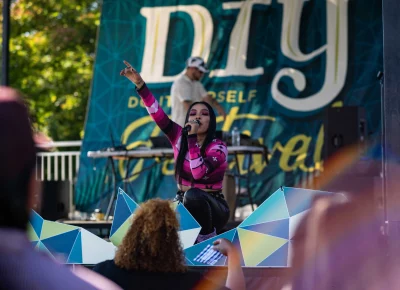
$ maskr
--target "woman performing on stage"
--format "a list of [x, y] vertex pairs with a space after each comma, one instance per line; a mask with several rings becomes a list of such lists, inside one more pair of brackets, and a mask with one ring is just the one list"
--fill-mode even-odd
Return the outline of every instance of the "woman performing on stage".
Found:
[[197, 239], [197, 243], [212, 237], [227, 224], [229, 216], [229, 209], [222, 193], [222, 187], [224, 175], [227, 165], [227, 147], [222, 141], [215, 138], [216, 124], [216, 116], [211, 106], [205, 102], [196, 102], [191, 105], [186, 116], [184, 128], [173, 122], [164, 112], [148, 88], [140, 75], [128, 62], [124, 61], [126, 68], [119, 73], [126, 77], [135, 84], [138, 93], [142, 99], [150, 115], [160, 128], [166, 135], [171, 143], [174, 150], [175, 168], [175, 177], [177, 181], [179, 190], [176, 199], [183, 203], [188, 210], [202, 227], [200, 234]]

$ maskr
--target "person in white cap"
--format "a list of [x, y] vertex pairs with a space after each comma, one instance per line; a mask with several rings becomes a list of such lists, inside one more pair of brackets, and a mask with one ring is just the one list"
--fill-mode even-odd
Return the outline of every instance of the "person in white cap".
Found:
[[172, 102], [171, 109], [172, 114], [171, 118], [173, 121], [181, 126], [185, 126], [185, 117], [189, 107], [194, 102], [205, 101], [209, 103], [225, 120], [226, 114], [222, 106], [210, 95], [209, 95], [200, 81], [204, 74], [209, 72], [203, 59], [199, 57], [190, 57], [186, 62], [186, 72], [177, 78], [172, 85], [171, 90], [171, 98]]

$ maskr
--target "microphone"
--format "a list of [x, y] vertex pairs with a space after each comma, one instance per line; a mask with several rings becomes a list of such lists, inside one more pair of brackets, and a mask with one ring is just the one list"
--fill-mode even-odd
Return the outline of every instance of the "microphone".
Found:
[[[189, 124], [185, 126], [182, 130], [182, 131], [184, 134], [188, 134], [188, 133], [191, 129], [191, 125]], [[192, 120], [195, 122], [199, 125], [200, 125], [200, 121], [198, 120]]]

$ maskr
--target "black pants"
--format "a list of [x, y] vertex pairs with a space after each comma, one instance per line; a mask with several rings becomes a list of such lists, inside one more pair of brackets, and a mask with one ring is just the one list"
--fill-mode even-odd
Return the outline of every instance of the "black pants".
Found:
[[229, 218], [230, 214], [228, 205], [224, 198], [222, 194], [215, 194], [209, 193], [197, 188], [192, 188], [184, 193], [178, 193], [177, 199], [181, 201], [185, 207], [202, 227], [200, 234], [205, 235], [213, 232], [215, 227], [218, 233], [226, 224]]

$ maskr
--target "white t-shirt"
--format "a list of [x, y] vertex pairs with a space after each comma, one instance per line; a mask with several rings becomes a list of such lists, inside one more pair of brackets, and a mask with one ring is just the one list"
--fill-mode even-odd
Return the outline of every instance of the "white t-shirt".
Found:
[[185, 109], [183, 102], [185, 101], [196, 102], [203, 101], [203, 98], [207, 96], [207, 92], [202, 84], [198, 81], [192, 81], [185, 73], [176, 79], [172, 85], [171, 90], [171, 115], [172, 120], [183, 127], [185, 119], [187, 112]]

